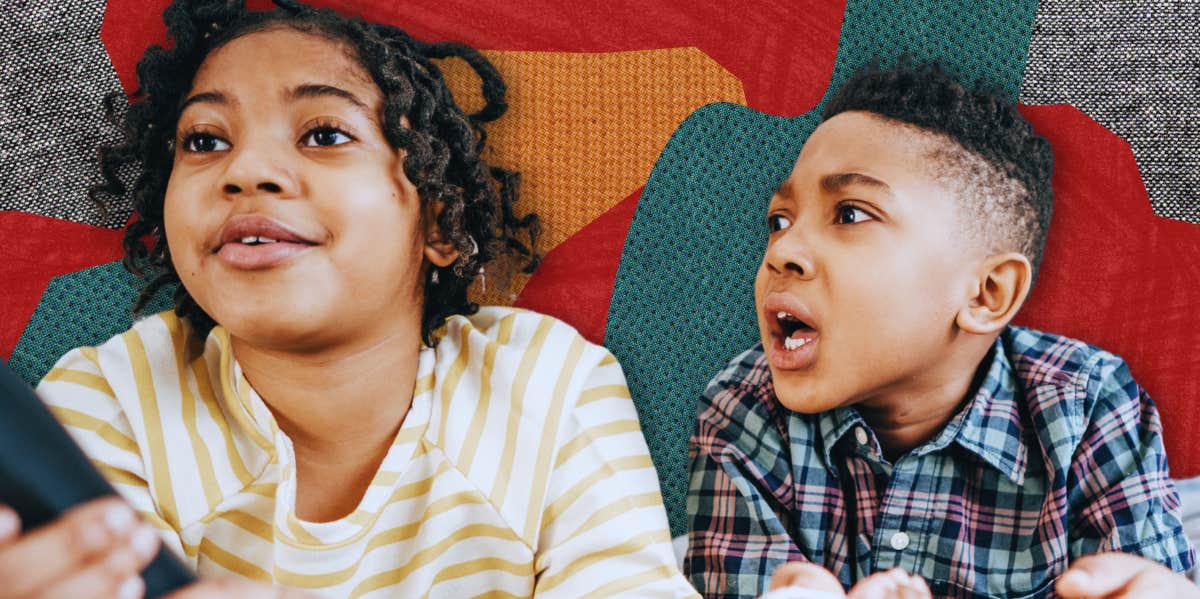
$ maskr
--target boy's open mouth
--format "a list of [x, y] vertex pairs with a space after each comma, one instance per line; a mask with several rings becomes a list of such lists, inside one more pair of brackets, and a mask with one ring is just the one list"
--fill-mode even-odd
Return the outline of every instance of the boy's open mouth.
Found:
[[784, 348], [790, 351], [798, 349], [815, 340], [815, 329], [798, 317], [786, 311], [777, 311], [776, 316], [776, 321], [778, 325]]
[[791, 351], [802, 348], [816, 339], [816, 331], [811, 325], [792, 313], [784, 310], [779, 310], [774, 314], [774, 318], [778, 336], [781, 338], [784, 349]]
[[766, 354], [773, 368], [788, 370], [798, 370], [807, 368], [815, 363], [818, 343], [820, 335], [817, 325], [817, 319], [802, 301], [790, 294], [777, 292], [769, 294], [762, 305], [762, 316], [765, 329], [764, 339]]

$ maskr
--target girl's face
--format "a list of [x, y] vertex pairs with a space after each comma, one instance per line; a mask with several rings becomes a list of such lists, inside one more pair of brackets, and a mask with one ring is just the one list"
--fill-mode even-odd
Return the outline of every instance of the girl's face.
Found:
[[275, 28], [234, 39], [208, 56], [197, 73], [179, 118], [173, 168], [166, 192], [164, 221], [172, 261], [184, 286], [200, 306], [237, 339], [265, 349], [311, 351], [347, 344], [365, 347], [397, 334], [419, 336], [423, 295], [423, 258], [445, 266], [455, 257], [426, 243], [434, 213], [424, 214], [417, 191], [402, 171], [403, 154], [386, 142], [381, 125], [383, 95], [347, 47], [322, 37], [286, 28]]

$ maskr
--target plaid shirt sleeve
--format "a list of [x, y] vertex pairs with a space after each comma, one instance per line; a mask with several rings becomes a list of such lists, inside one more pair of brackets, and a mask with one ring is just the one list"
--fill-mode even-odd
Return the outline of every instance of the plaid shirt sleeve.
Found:
[[706, 598], [752, 598], [767, 590], [770, 574], [779, 563], [805, 559], [789, 536], [788, 508], [793, 490], [786, 443], [761, 396], [764, 385], [756, 384], [766, 372], [755, 367], [755, 355], [753, 350], [738, 358], [710, 384], [700, 401], [697, 425], [690, 444], [689, 526], [688, 547], [684, 568], [692, 583]]
[[1089, 375], [1081, 382], [1083, 386], [1086, 429], [1070, 468], [1067, 486], [1070, 504], [1079, 508], [1072, 530], [1068, 531], [1071, 547], [1070, 554], [1077, 557], [1102, 551], [1118, 551], [1140, 555], [1161, 563], [1177, 571], [1189, 571], [1195, 564], [1194, 553], [1182, 526], [1179, 497], [1170, 479], [1161, 435], [1162, 429], [1160, 418], [1150, 397], [1133, 379], [1125, 363], [1111, 354], [1101, 353], [1095, 367], [1082, 370]]

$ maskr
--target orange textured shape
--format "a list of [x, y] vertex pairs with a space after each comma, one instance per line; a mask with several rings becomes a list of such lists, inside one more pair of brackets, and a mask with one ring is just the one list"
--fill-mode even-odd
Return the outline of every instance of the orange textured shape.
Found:
[[[490, 150], [486, 157], [490, 162], [522, 173], [517, 213], [538, 212], [543, 223], [539, 251], [545, 254], [643, 185], [664, 145], [680, 123], [698, 107], [714, 102], [746, 103], [741, 81], [695, 47], [671, 49], [602, 53], [484, 51], [508, 83], [509, 112], [487, 127]], [[483, 105], [478, 78], [462, 60], [445, 60], [439, 62], [458, 103], [471, 113]], [[492, 281], [508, 276], [489, 272], [486, 293], [476, 288], [476, 302], [509, 305], [528, 281], [525, 275], [513, 276], [506, 289]]]

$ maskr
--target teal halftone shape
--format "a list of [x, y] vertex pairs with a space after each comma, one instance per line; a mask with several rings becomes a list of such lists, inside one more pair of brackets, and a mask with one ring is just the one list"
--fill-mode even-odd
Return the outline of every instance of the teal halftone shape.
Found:
[[731, 358], [758, 341], [754, 309], [753, 278], [765, 247], [765, 208], [772, 192], [790, 171], [803, 143], [817, 125], [820, 108], [853, 72], [877, 57], [885, 66], [908, 54], [915, 63], [938, 59], [969, 84], [990, 87], [1017, 99], [1036, 10], [1036, 1], [1000, 2], [904, 0], [849, 0], [846, 10], [832, 80], [823, 102], [805, 115], [787, 118], [767, 115], [735, 104], [713, 104], [697, 110], [676, 130], [657, 162], [641, 196], [622, 254], [609, 312], [605, 341], [624, 367], [659, 476], [673, 535], [686, 533], [687, 443], [694, 426], [696, 400], [708, 382]]
[[[144, 282], [126, 271], [119, 260], [54, 278], [47, 286], [9, 361], [10, 366], [26, 381], [34, 386], [48, 372], [62, 355], [76, 347], [93, 346], [129, 329], [133, 321], [132, 306]], [[143, 312], [151, 314], [170, 308], [174, 285], [159, 291]]]

